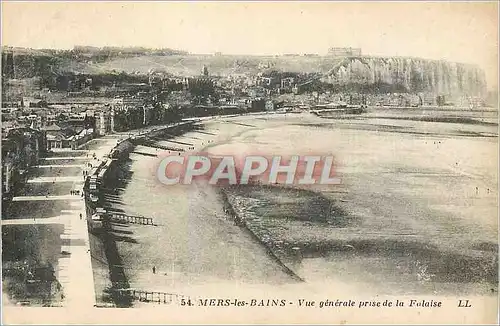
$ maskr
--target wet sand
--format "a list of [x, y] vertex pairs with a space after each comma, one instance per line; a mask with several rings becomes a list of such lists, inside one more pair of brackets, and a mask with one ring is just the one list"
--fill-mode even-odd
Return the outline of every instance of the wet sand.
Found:
[[[288, 114], [264, 117], [256, 116], [208, 120], [203, 123], [205, 129], [176, 137], [174, 141], [193, 145], [198, 149], [207, 147], [214, 152], [235, 151], [239, 152], [296, 153], [319, 151], [336, 155], [338, 171], [343, 180], [343, 193], [321, 191], [324, 196], [349, 217], [342, 226], [322, 222], [268, 219], [267, 226], [273, 237], [301, 246], [305, 254], [299, 259], [283, 257], [289, 267], [307, 282], [297, 286], [311, 288], [315, 284], [355, 287], [359, 292], [433, 294], [496, 293], [497, 261], [497, 150], [496, 126], [358, 117], [340, 120], [322, 119], [308, 114], [300, 115]], [[138, 145], [123, 171], [131, 171], [111, 205], [115, 209], [154, 218], [159, 227], [128, 226], [115, 229], [122, 235], [117, 246], [130, 287], [167, 292], [183, 291], [188, 293], [197, 288], [253, 286], [275, 289], [297, 283], [267, 253], [264, 247], [225, 216], [222, 210], [223, 202], [212, 189], [198, 186], [164, 186], [156, 180], [156, 169], [159, 159], [151, 156], [161, 154], [160, 150]], [[311, 243], [327, 244], [310, 250]], [[249, 195], [237, 194], [244, 203]], [[159, 141], [166, 146], [173, 146], [171, 141]], [[474, 136], [463, 130], [480, 134]]]

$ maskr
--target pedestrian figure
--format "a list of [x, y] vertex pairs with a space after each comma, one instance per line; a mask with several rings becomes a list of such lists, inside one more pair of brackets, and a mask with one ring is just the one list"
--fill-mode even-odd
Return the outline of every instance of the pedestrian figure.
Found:
[[478, 187], [476, 187], [476, 194], [478, 194]]
[[156, 268], [154, 265], [152, 269], [153, 274], [156, 274]]
[[82, 220], [82, 214], [80, 212], [79, 217], [80, 215], [80, 220]]

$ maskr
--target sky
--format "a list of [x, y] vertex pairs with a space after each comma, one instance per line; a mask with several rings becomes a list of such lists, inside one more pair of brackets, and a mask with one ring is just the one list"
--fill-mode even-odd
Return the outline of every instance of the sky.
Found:
[[218, 51], [228, 54], [326, 53], [329, 47], [360, 47], [365, 55], [408, 56], [478, 64], [485, 70], [489, 87], [498, 88], [498, 5], [495, 1], [487, 2], [314, 2], [173, 2], [36, 2], [2, 1], [2, 45], [38, 48], [71, 48], [75, 45], [167, 47], [197, 53], [212, 53]]

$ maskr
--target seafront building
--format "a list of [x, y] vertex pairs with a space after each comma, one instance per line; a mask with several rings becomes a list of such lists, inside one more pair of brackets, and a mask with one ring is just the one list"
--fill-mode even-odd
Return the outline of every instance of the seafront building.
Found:
[[8, 198], [18, 185], [23, 182], [31, 166], [37, 165], [41, 157], [45, 155], [47, 150], [46, 139], [46, 134], [43, 130], [39, 130], [28, 128], [18, 128], [2, 131], [2, 199]]

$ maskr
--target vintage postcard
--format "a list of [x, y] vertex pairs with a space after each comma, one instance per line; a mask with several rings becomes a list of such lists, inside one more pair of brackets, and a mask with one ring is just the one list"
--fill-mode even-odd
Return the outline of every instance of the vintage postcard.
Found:
[[37, 1], [2, 1], [1, 175], [2, 179], [2, 323], [12, 324], [498, 324], [498, 2], [285, 2]]

